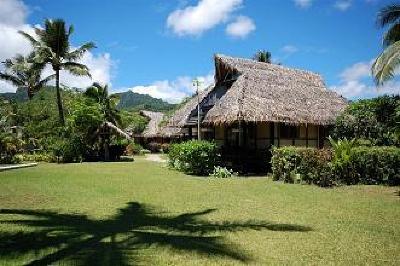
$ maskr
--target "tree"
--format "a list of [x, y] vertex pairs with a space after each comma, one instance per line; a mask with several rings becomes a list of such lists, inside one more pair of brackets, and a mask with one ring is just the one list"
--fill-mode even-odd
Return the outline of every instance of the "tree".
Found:
[[34, 58], [35, 62], [42, 64], [50, 64], [55, 72], [58, 110], [60, 123], [65, 127], [65, 120], [63, 106], [60, 89], [60, 70], [68, 70], [71, 74], [81, 76], [90, 76], [88, 67], [83, 64], [76, 62], [82, 57], [84, 53], [95, 47], [93, 42], [86, 43], [76, 49], [71, 51], [69, 39], [74, 30], [72, 25], [67, 28], [65, 22], [61, 19], [50, 20], [46, 19], [44, 25], [44, 29], [39, 28], [35, 28], [36, 38], [23, 31], [19, 32], [30, 41], [34, 48], [35, 57]]
[[270, 63], [271, 63], [271, 53], [267, 51], [263, 50], [261, 50], [257, 52], [253, 57], [253, 59], [259, 62]]
[[89, 98], [93, 100], [101, 106], [101, 110], [103, 114], [103, 118], [104, 120], [99, 130], [103, 144], [104, 152], [104, 157], [105, 161], [108, 161], [110, 157], [109, 154], [109, 147], [110, 143], [111, 131], [112, 130], [122, 135], [127, 138], [130, 138], [125, 132], [118, 127], [121, 123], [121, 117], [118, 110], [116, 108], [116, 97], [108, 94], [108, 86], [106, 85], [103, 86], [96, 82], [85, 91], [85, 95]]
[[376, 59], [372, 66], [372, 74], [374, 78], [377, 85], [381, 85], [385, 82], [393, 78], [396, 70], [400, 64], [400, 4], [394, 4], [388, 5], [382, 8], [378, 14], [377, 22], [381, 28], [389, 27], [383, 37], [383, 45], [384, 49], [382, 53]]
[[27, 89], [27, 94], [29, 99], [32, 99], [35, 94], [47, 83], [55, 78], [55, 75], [51, 75], [43, 79], [41, 78], [41, 74], [45, 64], [38, 64], [33, 61], [34, 54], [32, 53], [27, 57], [19, 55], [11, 59], [7, 59], [3, 64], [5, 67], [5, 71], [0, 73], [0, 78], [12, 84], [17, 87], [23, 87]]

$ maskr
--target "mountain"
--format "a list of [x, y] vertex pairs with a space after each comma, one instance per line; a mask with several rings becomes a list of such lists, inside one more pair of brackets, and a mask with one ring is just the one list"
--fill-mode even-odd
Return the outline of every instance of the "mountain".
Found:
[[28, 100], [27, 90], [23, 88], [18, 88], [16, 92], [10, 92], [0, 93], [0, 98], [2, 98], [10, 101], [23, 102]]
[[117, 106], [118, 109], [131, 110], [135, 111], [144, 110], [166, 112], [173, 109], [175, 106], [175, 104], [171, 104], [166, 102], [161, 99], [154, 98], [146, 94], [141, 94], [130, 91], [127, 91], [122, 93], [116, 93], [120, 100]]

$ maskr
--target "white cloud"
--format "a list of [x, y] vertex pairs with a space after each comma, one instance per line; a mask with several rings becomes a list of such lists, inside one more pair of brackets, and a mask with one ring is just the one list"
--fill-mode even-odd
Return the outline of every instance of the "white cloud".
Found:
[[17, 26], [24, 24], [27, 14], [28, 10], [24, 3], [22, 1], [16, 0], [1, 0], [0, 17], [0, 24], [4, 25]]
[[188, 6], [184, 8], [175, 10], [168, 16], [167, 23], [167, 27], [171, 29], [176, 34], [181, 36], [186, 35], [192, 35], [197, 36], [221, 23], [226, 21], [231, 13], [238, 8], [239, 8], [243, 0], [200, 0], [196, 6]]
[[351, 7], [352, 1], [350, 0], [339, 0], [335, 2], [334, 7], [339, 10], [341, 11], [345, 11], [349, 9]]
[[[17, 31], [22, 30], [30, 34], [34, 34], [34, 29], [32, 25], [25, 23], [28, 12], [28, 8], [19, 0], [0, 0], [1, 4], [0, 13], [0, 62], [2, 62], [6, 59], [14, 56], [18, 53], [26, 55], [32, 50], [30, 43], [21, 35]], [[88, 66], [93, 77], [93, 81], [86, 77], [77, 77], [64, 72], [61, 73], [61, 82], [66, 85], [76, 87], [85, 87], [96, 81], [103, 83], [110, 83], [111, 80], [110, 73], [112, 69], [113, 63], [109, 54], [105, 54], [95, 55], [89, 52], [84, 55], [80, 62]], [[6, 92], [16, 91], [15, 87], [3, 81], [0, 81], [0, 92]], [[53, 73], [49, 66], [44, 72], [43, 75], [48, 75]], [[2, 70], [2, 66], [0, 66], [0, 70]]]
[[349, 67], [343, 70], [341, 74], [339, 75], [340, 81], [338, 85], [332, 86], [329, 88], [335, 91], [347, 98], [353, 99], [362, 98], [374, 97], [383, 94], [396, 94], [400, 93], [400, 81], [395, 79], [386, 83], [382, 86], [378, 88], [372, 83], [371, 71], [370, 71], [373, 60], [368, 61], [370, 62], [360, 62], [356, 63]]
[[282, 47], [281, 51], [282, 49], [282, 53], [283, 52], [287, 54], [292, 54], [298, 52], [299, 50], [296, 46], [292, 45], [284, 45], [286, 46]]
[[248, 17], [244, 16], [238, 16], [235, 21], [227, 25], [226, 29], [226, 33], [231, 36], [233, 37], [240, 38], [245, 38], [248, 34], [256, 29], [256, 27], [253, 21], [253, 20]]
[[[166, 80], [156, 81], [146, 86], [141, 85], [132, 87], [127, 89], [119, 89], [119, 91], [130, 90], [137, 93], [143, 94], [147, 94], [155, 98], [160, 98], [168, 102], [173, 103], [177, 103], [181, 101], [184, 97], [191, 96], [195, 92], [195, 88], [192, 83], [193, 77], [187, 76], [181, 76], [172, 81]], [[208, 74], [210, 75], [196, 77], [200, 80], [201, 84], [200, 90], [203, 90], [214, 82], [214, 74]]]
[[296, 5], [297, 6], [301, 8], [307, 8], [311, 6], [313, 1], [314, 0], [294, 0], [294, 1]]

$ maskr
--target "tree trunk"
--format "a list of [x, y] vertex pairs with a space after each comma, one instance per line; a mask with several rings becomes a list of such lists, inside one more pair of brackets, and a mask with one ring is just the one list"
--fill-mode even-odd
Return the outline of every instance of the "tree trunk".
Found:
[[105, 161], [109, 161], [110, 159], [109, 144], [109, 135], [105, 135], [104, 138], [104, 159]]
[[32, 99], [34, 95], [33, 88], [29, 87], [27, 87], [27, 95], [29, 100], [33, 100]]
[[62, 103], [60, 87], [59, 80], [60, 79], [59, 74], [59, 70], [56, 70], [56, 85], [57, 97], [57, 101], [59, 116], [59, 120], [62, 126], [65, 126], [65, 120], [63, 107], [63, 103]]

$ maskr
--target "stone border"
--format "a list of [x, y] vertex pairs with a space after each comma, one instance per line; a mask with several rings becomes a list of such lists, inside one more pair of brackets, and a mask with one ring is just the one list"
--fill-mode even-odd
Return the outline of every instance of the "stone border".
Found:
[[3, 171], [9, 170], [22, 168], [33, 167], [38, 165], [38, 163], [26, 163], [24, 164], [20, 164], [4, 166], [0, 166], [0, 172]]

